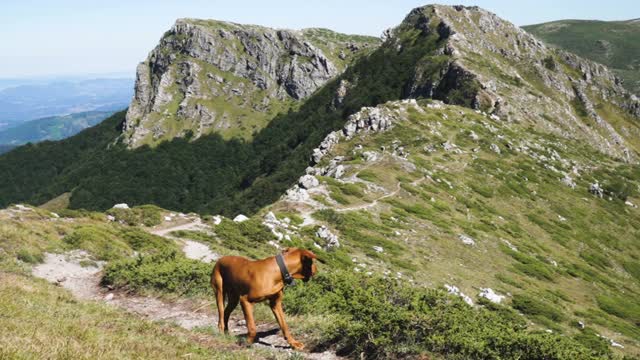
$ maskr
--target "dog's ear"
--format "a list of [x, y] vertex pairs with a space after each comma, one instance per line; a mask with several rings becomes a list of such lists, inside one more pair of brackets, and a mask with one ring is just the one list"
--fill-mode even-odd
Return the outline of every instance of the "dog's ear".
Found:
[[302, 250], [302, 254], [303, 258], [316, 259], [317, 257], [314, 253], [308, 250]]

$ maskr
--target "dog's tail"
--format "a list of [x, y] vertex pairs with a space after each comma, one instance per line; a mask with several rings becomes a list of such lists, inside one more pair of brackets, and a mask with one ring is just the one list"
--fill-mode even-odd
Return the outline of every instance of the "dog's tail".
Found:
[[210, 282], [215, 294], [218, 312], [219, 326], [220, 331], [224, 331], [224, 321], [223, 323], [224, 315], [224, 299], [223, 278], [221, 272], [221, 265], [219, 260], [214, 267], [211, 276]]

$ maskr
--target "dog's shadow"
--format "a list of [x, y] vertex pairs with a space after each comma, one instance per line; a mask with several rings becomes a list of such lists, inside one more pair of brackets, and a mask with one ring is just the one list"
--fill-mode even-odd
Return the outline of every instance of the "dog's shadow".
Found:
[[[277, 349], [291, 349], [290, 345], [282, 345], [274, 344], [266, 342], [262, 339], [266, 337], [278, 334], [281, 330], [277, 328], [273, 328], [273, 329], [261, 331], [257, 331], [256, 336], [253, 343], [266, 346]], [[247, 333], [239, 335], [237, 335], [238, 339], [242, 342], [246, 344]]]

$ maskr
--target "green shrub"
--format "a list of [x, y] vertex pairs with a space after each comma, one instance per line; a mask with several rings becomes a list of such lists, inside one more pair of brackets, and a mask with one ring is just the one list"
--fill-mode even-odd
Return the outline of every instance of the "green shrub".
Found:
[[18, 259], [26, 263], [32, 264], [36, 264], [41, 263], [44, 261], [44, 257], [42, 253], [43, 252], [30, 251], [26, 249], [19, 249], [16, 255], [17, 259]]
[[110, 263], [105, 269], [102, 284], [139, 292], [148, 291], [157, 291], [163, 293], [179, 295], [206, 295], [210, 293], [210, 287], [209, 282], [212, 265], [195, 260], [186, 259], [178, 250], [165, 250], [154, 254], [140, 255], [135, 258], [128, 258]]
[[243, 222], [237, 223], [225, 218], [220, 224], [215, 226], [215, 233], [227, 249], [240, 251], [245, 254], [251, 257], [260, 257], [266, 255], [263, 246], [275, 238], [268, 228], [262, 224], [260, 219], [256, 218], [252, 218]]
[[320, 329], [325, 345], [335, 344], [340, 354], [358, 356], [370, 359], [383, 358], [397, 358], [413, 355], [435, 353], [444, 358], [460, 359], [580, 359], [603, 358], [577, 341], [557, 334], [539, 333], [530, 332], [521, 318], [505, 307], [493, 304], [478, 308], [471, 307], [458, 298], [437, 290], [413, 287], [400, 282], [375, 276], [366, 277], [347, 271], [320, 273], [311, 282], [288, 289], [285, 298], [285, 305], [287, 313], [300, 314], [331, 315], [331, 321], [324, 322]]
[[131, 248], [119, 238], [114, 230], [90, 225], [77, 227], [74, 231], [63, 238], [63, 242], [72, 248], [79, 249], [83, 249], [94, 255], [98, 260], [114, 260], [123, 257], [129, 256], [132, 252]]
[[580, 257], [584, 260], [591, 265], [601, 269], [606, 269], [611, 267], [611, 263], [608, 258], [601, 253], [596, 251], [590, 250], [585, 250], [580, 253]]
[[545, 302], [525, 294], [518, 294], [513, 296], [512, 307], [528, 315], [537, 316], [541, 316], [556, 322], [564, 321], [564, 316], [561, 311], [557, 309], [553, 306]]
[[640, 281], [640, 261], [628, 261], [623, 263], [623, 266], [626, 271], [637, 280]]
[[626, 297], [608, 296], [602, 295], [597, 297], [597, 302], [599, 307], [604, 311], [610, 314], [632, 322], [637, 326], [640, 326], [640, 302], [633, 296]]
[[377, 176], [373, 171], [365, 169], [365, 170], [360, 171], [357, 175], [357, 177], [363, 180], [371, 182], [375, 182], [379, 180]]
[[160, 224], [162, 221], [162, 209], [153, 205], [145, 205], [134, 207], [129, 209], [113, 208], [107, 211], [107, 214], [114, 216], [117, 221], [121, 221], [131, 226], [141, 225], [140, 224], [151, 227]]
[[604, 338], [600, 337], [593, 329], [588, 328], [580, 329], [580, 332], [573, 337], [574, 339], [593, 351], [595, 355], [606, 356], [611, 356], [610, 343]]

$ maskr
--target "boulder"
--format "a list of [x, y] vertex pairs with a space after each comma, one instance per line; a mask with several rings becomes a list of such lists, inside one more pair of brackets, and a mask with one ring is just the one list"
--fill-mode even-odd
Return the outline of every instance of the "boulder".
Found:
[[473, 246], [476, 244], [475, 240], [469, 236], [464, 234], [459, 234], [458, 238], [463, 244]]
[[233, 220], [233, 221], [238, 223], [243, 222], [248, 220], [250, 219], [246, 216], [242, 214], [238, 214]]
[[321, 239], [324, 240], [325, 244], [324, 248], [328, 249], [340, 247], [340, 243], [338, 237], [330, 231], [327, 227], [323, 225], [316, 231], [316, 236]]
[[318, 186], [319, 182], [315, 176], [311, 175], [305, 175], [301, 177], [300, 178], [298, 182], [298, 183], [300, 187], [307, 190]]
[[497, 294], [490, 288], [481, 288], [480, 290], [479, 297], [485, 298], [494, 303], [499, 304], [504, 300], [505, 296]]
[[124, 203], [120, 203], [115, 205], [114, 204], [113, 209], [128, 209], [131, 208], [127, 205], [129, 204]]

